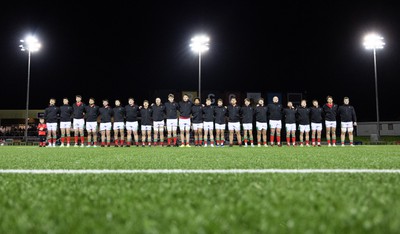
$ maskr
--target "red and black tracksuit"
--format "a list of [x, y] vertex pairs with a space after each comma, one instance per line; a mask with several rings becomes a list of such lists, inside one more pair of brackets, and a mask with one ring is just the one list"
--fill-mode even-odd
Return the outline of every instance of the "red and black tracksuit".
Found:
[[39, 147], [45, 147], [46, 145], [47, 126], [46, 123], [39, 123], [37, 127], [39, 139], [40, 143], [39, 141]]

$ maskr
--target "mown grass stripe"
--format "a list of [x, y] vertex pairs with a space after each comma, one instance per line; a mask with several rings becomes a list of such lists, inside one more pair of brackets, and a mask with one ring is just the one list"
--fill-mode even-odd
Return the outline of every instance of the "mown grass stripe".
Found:
[[266, 174], [270, 173], [293, 174], [302, 174], [325, 173], [381, 173], [400, 174], [400, 169], [203, 169], [205, 170], [199, 169], [139, 169], [135, 170], [115, 169], [114, 170], [108, 169], [80, 169], [76, 170], [62, 169], [0, 169], [0, 174]]

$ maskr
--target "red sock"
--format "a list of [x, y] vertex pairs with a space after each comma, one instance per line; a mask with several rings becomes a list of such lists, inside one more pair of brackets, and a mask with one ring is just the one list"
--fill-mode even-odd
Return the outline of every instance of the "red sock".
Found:
[[81, 138], [81, 144], [84, 144], [84, 136], [79, 137]]
[[313, 138], [312, 141], [313, 144], [315, 144], [315, 138]]
[[306, 144], [309, 144], [309, 141], [306, 141]]
[[102, 143], [100, 144], [104, 146], [105, 144], [105, 142], [100, 142]]
[[286, 137], [287, 141], [286, 139], [288, 145], [289, 143], [290, 145], [290, 137]]
[[331, 140], [327, 140], [327, 143], [330, 144], [331, 142]]
[[250, 143], [253, 144], [253, 140], [250, 140]]
[[244, 140], [245, 145], [248, 141], [247, 139], [244, 139]]
[[64, 144], [65, 138], [66, 137], [61, 137], [61, 141], [63, 145]]
[[173, 142], [174, 142], [174, 146], [177, 142], [177, 137], [174, 137]]
[[76, 136], [74, 137], [75, 141], [75, 145], [76, 144], [78, 143], [78, 136]]
[[116, 140], [114, 141], [115, 145], [118, 145], [118, 140]]
[[167, 143], [168, 141], [168, 145], [170, 145], [171, 141], [171, 138], [168, 138]]
[[68, 136], [67, 139], [67, 144], [71, 143], [70, 142], [70, 136]]
[[270, 138], [271, 144], [275, 143], [274, 142], [274, 136], [272, 134]]
[[97, 142], [94, 141], [93, 144], [96, 145], [97, 145]]
[[281, 141], [281, 137], [279, 136], [277, 136], [277, 142], [279, 145]]
[[123, 146], [124, 144], [124, 140], [120, 140], [120, 145]]
[[131, 142], [129, 141], [127, 141], [127, 145], [131, 146], [129, 145], [131, 145]]
[[320, 143], [321, 142], [321, 138], [317, 138], [317, 142]]
[[334, 144], [336, 144], [336, 139], [333, 139], [332, 142]]
[[292, 137], [292, 143], [295, 143], [296, 142], [296, 138], [294, 137]]

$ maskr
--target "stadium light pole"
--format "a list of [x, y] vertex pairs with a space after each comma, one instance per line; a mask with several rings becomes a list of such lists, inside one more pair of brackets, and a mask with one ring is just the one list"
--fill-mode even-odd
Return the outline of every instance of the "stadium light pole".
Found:
[[385, 44], [383, 41], [383, 37], [380, 36], [376, 34], [369, 34], [364, 37], [364, 47], [369, 50], [371, 49], [373, 50], [374, 64], [375, 87], [376, 101], [376, 109], [377, 129], [377, 135], [379, 141], [380, 139], [380, 125], [379, 112], [378, 91], [377, 72], [376, 51], [378, 49], [383, 49]]
[[200, 101], [201, 99], [201, 57], [202, 53], [208, 50], [209, 50], [209, 37], [205, 35], [199, 35], [192, 38], [190, 46], [192, 50], [193, 51], [199, 55], [199, 75], [198, 90], [198, 94]]
[[30, 75], [31, 57], [31, 53], [34, 52], [38, 51], [40, 49], [41, 45], [38, 40], [38, 39], [32, 36], [27, 36], [25, 40], [20, 40], [21, 44], [22, 43], [19, 47], [20, 47], [21, 51], [28, 51], [28, 64], [27, 83], [26, 104], [25, 125], [25, 133], [24, 135], [25, 139], [26, 144], [28, 140], [28, 119], [29, 103], [29, 99], [30, 79]]

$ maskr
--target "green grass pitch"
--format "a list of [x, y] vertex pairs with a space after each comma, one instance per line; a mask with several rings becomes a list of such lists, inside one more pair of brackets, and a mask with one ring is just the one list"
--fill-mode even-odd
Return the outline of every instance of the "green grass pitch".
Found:
[[[22, 174], [1, 172], [0, 177], [0, 233], [282, 233], [400, 233], [400, 173], [321, 173], [299, 174], [260, 173], [252, 174], [144, 174]], [[0, 147], [0, 170], [15, 169], [72, 169], [76, 170], [97, 169], [396, 169], [400, 169], [400, 146], [387, 146], [375, 146], [303, 148], [298, 147], [238, 148], [165, 148], [158, 147], [144, 148], [49, 148], [6, 146]]]

